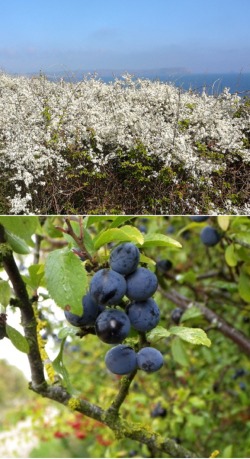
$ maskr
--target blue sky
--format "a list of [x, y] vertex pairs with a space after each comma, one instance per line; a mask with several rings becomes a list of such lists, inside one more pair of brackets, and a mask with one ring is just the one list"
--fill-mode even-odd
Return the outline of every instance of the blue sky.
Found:
[[10, 72], [69, 71], [80, 69], [87, 70], [110, 69], [140, 69], [181, 67], [193, 72], [250, 72], [250, 0], [8, 0], [1, 3], [0, 54], [0, 69]]

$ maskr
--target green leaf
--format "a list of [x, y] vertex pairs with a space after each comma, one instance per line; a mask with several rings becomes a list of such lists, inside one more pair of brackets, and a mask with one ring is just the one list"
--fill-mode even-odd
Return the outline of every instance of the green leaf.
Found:
[[243, 245], [245, 244], [250, 245], [250, 232], [248, 231], [246, 232], [238, 232], [232, 236], [235, 241], [236, 242]]
[[179, 326], [175, 326], [177, 327], [171, 327], [169, 331], [172, 335], [178, 336], [183, 340], [196, 345], [204, 345], [210, 347], [211, 343], [210, 339], [209, 339], [204, 331], [204, 330], [197, 328], [191, 328]]
[[229, 227], [230, 221], [230, 217], [228, 216], [218, 216], [217, 218], [218, 224], [223, 231], [227, 231], [227, 230]]
[[8, 281], [3, 281], [5, 280], [0, 279], [0, 304], [6, 308], [8, 305], [10, 300], [11, 292], [11, 290]]
[[130, 219], [134, 217], [128, 216], [119, 216], [117, 217], [116, 217], [110, 225], [109, 227], [110, 229], [113, 228], [119, 227], [121, 225], [125, 222], [129, 220], [132, 220]]
[[14, 346], [20, 351], [26, 353], [30, 352], [29, 351], [29, 344], [25, 337], [18, 331], [12, 327], [10, 325], [6, 324], [6, 331], [7, 335], [11, 341]]
[[60, 217], [54, 217], [47, 217], [42, 227], [42, 234], [44, 234], [48, 235], [52, 238], [63, 238], [63, 234], [60, 230], [56, 228], [57, 225], [62, 226], [62, 222]]
[[84, 231], [84, 238], [83, 242], [87, 252], [88, 252], [90, 256], [92, 256], [94, 255], [96, 251], [94, 245], [93, 240], [89, 231], [85, 228]]
[[101, 223], [107, 221], [112, 221], [116, 219], [116, 216], [88, 216], [84, 218], [84, 227], [88, 228], [90, 226], [97, 223]]
[[183, 322], [190, 319], [194, 319], [194, 318], [202, 316], [203, 314], [199, 308], [195, 306], [192, 306], [185, 310], [185, 311], [181, 317], [181, 322]]
[[152, 234], [148, 234], [144, 235], [144, 242], [141, 247], [158, 247], [156, 246], [170, 247], [181, 248], [182, 246], [179, 242], [166, 235], [158, 233], [150, 233]]
[[171, 345], [171, 350], [173, 357], [174, 360], [178, 363], [183, 366], [188, 366], [189, 364], [186, 351], [184, 346], [183, 343], [180, 338], [176, 337], [172, 340]]
[[231, 444], [229, 445], [223, 449], [222, 454], [219, 456], [222, 458], [231, 458], [235, 457], [233, 455], [233, 445]]
[[22, 276], [22, 277], [26, 284], [30, 286], [35, 291], [38, 287], [43, 286], [44, 282], [44, 264], [34, 264], [36, 265], [32, 265], [28, 268], [29, 274], [29, 276]]
[[73, 337], [78, 333], [78, 328], [74, 327], [65, 327], [61, 329], [58, 334], [58, 338], [61, 339], [67, 338], [68, 336]]
[[225, 259], [227, 263], [230, 267], [235, 267], [237, 265], [238, 261], [237, 254], [236, 256], [234, 244], [232, 244], [226, 248], [225, 253]]
[[250, 302], [250, 276], [242, 270], [241, 270], [239, 278], [238, 288], [240, 297], [245, 301], [248, 303]]
[[43, 285], [43, 281], [45, 272], [44, 273], [45, 267], [43, 263], [39, 264], [31, 265], [28, 269], [30, 276], [32, 282], [35, 289]]
[[177, 237], [181, 236], [184, 232], [191, 230], [195, 228], [199, 228], [200, 230], [208, 223], [204, 222], [191, 222], [180, 229], [177, 234]]
[[30, 249], [26, 242], [22, 239], [20, 238], [16, 235], [12, 233], [8, 230], [6, 228], [5, 232], [7, 239], [8, 242], [13, 251], [19, 254], [28, 254], [30, 253]]
[[121, 228], [115, 228], [109, 229], [103, 232], [94, 239], [94, 246], [96, 250], [105, 244], [106, 244], [113, 241], [125, 241], [134, 242], [140, 245], [142, 245], [144, 241], [144, 237], [142, 233], [136, 228], [132, 226], [126, 225]]
[[69, 374], [63, 362], [63, 353], [64, 345], [66, 340], [66, 336], [62, 341], [61, 343], [60, 350], [57, 356], [52, 363], [54, 369], [58, 374], [62, 376], [63, 380], [63, 381], [69, 392], [72, 392], [73, 390], [71, 383], [70, 384]]
[[171, 333], [168, 330], [161, 326], [157, 326], [146, 334], [147, 338], [147, 340], [151, 343], [156, 343], [162, 339], [167, 338], [169, 337]]
[[204, 425], [205, 421], [205, 420], [202, 416], [191, 414], [189, 414], [188, 419], [189, 423], [194, 426], [201, 427]]
[[223, 281], [217, 280], [218, 281], [213, 281], [212, 286], [213, 284], [213, 288], [217, 288], [221, 289], [226, 290], [231, 293], [234, 293], [238, 291], [238, 285], [237, 287], [236, 283]]
[[12, 217], [5, 216], [0, 216], [0, 222], [9, 232], [14, 234], [25, 241], [33, 246], [33, 241], [32, 243], [31, 237], [36, 231], [37, 227], [41, 225], [37, 216], [10, 216]]
[[141, 253], [140, 256], [140, 263], [143, 263], [154, 266], [156, 265], [156, 262], [152, 259], [148, 257]]
[[50, 294], [58, 306], [65, 308], [68, 304], [72, 313], [81, 315], [82, 311], [82, 296], [86, 293], [87, 285], [87, 274], [84, 266], [79, 258], [67, 248], [56, 250], [48, 255], [45, 265], [45, 275], [47, 283], [47, 287]]
[[182, 274], [179, 274], [176, 276], [176, 280], [180, 283], [182, 284], [186, 282], [193, 284], [196, 282], [197, 277], [194, 271], [193, 270], [189, 270]]

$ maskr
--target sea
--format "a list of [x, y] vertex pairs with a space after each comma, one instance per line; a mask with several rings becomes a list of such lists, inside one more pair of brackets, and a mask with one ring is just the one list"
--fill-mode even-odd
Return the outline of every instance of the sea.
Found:
[[[111, 83], [117, 78], [121, 78], [126, 73], [132, 74], [134, 78], [148, 79], [152, 81], [160, 81], [164, 83], [172, 83], [176, 86], [181, 88], [184, 90], [191, 90], [198, 93], [202, 93], [204, 89], [208, 95], [212, 95], [216, 96], [222, 93], [226, 87], [228, 88], [231, 94], [237, 93], [242, 97], [246, 96], [250, 98], [250, 73], [238, 72], [240, 73], [184, 73], [169, 73], [156, 70], [146, 71], [111, 71], [107, 70], [103, 71], [85, 71], [78, 70], [71, 72], [65, 72], [61, 71], [53, 73], [43, 72], [50, 81], [57, 81], [62, 78], [66, 81], [75, 82], [80, 82], [86, 76], [90, 77], [94, 75], [105, 83]], [[25, 74], [29, 77], [35, 74]]]
[[[226, 87], [229, 89], [230, 93], [236, 93], [242, 96], [250, 96], [250, 73], [240, 74], [232, 73], [234, 74], [227, 73], [225, 74], [217, 73], [209, 74], [181, 74], [158, 76], [149, 76], [141, 74], [138, 76], [141, 78], [146, 78], [155, 81], [160, 81], [166, 83], [172, 83], [176, 86], [181, 88], [184, 90], [191, 90], [200, 93], [205, 89], [206, 93], [210, 95], [218, 95], [222, 93]], [[114, 77], [100, 77], [104, 82], [108, 83], [114, 81]]]

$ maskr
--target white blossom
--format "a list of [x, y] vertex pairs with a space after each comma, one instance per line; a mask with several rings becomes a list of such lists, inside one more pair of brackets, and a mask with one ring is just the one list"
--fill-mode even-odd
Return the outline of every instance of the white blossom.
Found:
[[[204, 91], [201, 95], [187, 91], [183, 91], [171, 84], [135, 78], [127, 74], [111, 83], [105, 84], [95, 76], [87, 77], [78, 83], [69, 83], [62, 80], [52, 83], [42, 76], [38, 78], [15, 77], [0, 73], [0, 170], [11, 171], [11, 181], [16, 191], [15, 196], [11, 198], [11, 213], [30, 213], [34, 184], [44, 185], [46, 172], [51, 168], [55, 169], [58, 178], [62, 177], [68, 164], [67, 158], [62, 153], [73, 148], [79, 151], [86, 150], [97, 172], [112, 159], [116, 157], [118, 150], [127, 151], [137, 146], [139, 142], [143, 144], [150, 156], [157, 156], [166, 167], [175, 164], [182, 164], [197, 185], [204, 175], [208, 184], [212, 186], [211, 174], [226, 167], [226, 161], [234, 161], [235, 155], [240, 156], [245, 163], [250, 163], [250, 151], [244, 144], [246, 133], [250, 131], [250, 121], [249, 116], [240, 117], [234, 116], [243, 103], [239, 96], [230, 94], [228, 87], [218, 97], [210, 96]], [[225, 210], [236, 212], [244, 212], [250, 207], [247, 203], [243, 209], [239, 209], [230, 202], [225, 202]], [[198, 203], [190, 203], [190, 208], [199, 210]], [[214, 153], [209, 155], [209, 144], [212, 152], [221, 154], [219, 160]], [[92, 137], [95, 141], [95, 149], [92, 144]], [[178, 176], [173, 179], [178, 184]]]

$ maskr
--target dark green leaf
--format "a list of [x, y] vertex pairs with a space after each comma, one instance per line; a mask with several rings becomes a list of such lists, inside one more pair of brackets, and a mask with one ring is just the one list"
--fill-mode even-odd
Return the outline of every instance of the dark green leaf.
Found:
[[61, 343], [60, 350], [57, 356], [52, 363], [54, 369], [58, 374], [62, 376], [63, 380], [63, 381], [69, 392], [71, 392], [74, 390], [73, 389], [70, 382], [69, 375], [69, 374], [63, 362], [63, 355], [64, 345], [66, 340], [66, 336], [62, 341]]
[[29, 344], [25, 337], [18, 331], [12, 327], [10, 325], [6, 324], [6, 331], [7, 335], [11, 341], [14, 346], [20, 351], [26, 353], [30, 352], [29, 351]]
[[19, 254], [28, 254], [30, 253], [30, 249], [26, 242], [22, 239], [16, 235], [12, 233], [8, 230], [6, 228], [5, 232], [7, 239], [8, 242], [13, 251]]
[[8, 306], [11, 294], [11, 290], [8, 281], [7, 281], [0, 279], [0, 304], [5, 307], [7, 307]]
[[250, 302], [250, 276], [242, 270], [241, 270], [239, 278], [239, 282], [238, 286], [239, 292], [241, 298], [248, 303]]
[[80, 315], [82, 312], [82, 296], [86, 293], [87, 285], [87, 273], [80, 259], [67, 248], [56, 250], [48, 255], [45, 265], [45, 275], [47, 283], [47, 287], [50, 294], [58, 306], [65, 308], [65, 306], [69, 305], [72, 313]]
[[0, 221], [7, 230], [11, 233], [26, 241], [29, 244], [33, 245], [33, 242], [31, 240], [31, 236], [35, 233], [37, 228], [40, 224], [39, 220], [37, 216], [0, 216]]

